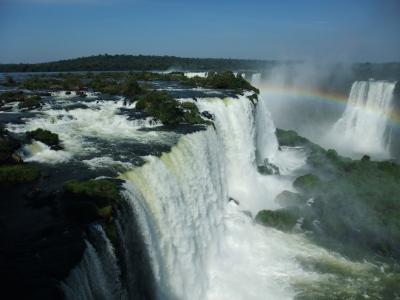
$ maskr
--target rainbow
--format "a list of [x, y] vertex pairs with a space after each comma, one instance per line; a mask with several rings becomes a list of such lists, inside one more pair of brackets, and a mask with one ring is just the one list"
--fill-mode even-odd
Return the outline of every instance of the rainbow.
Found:
[[[271, 93], [273, 95], [289, 97], [302, 97], [306, 99], [318, 101], [323, 101], [330, 104], [335, 105], [339, 105], [344, 108], [348, 105], [348, 95], [336, 93], [333, 93], [321, 90], [304, 88], [294, 87], [290, 87], [279, 85], [273, 85], [264, 83], [257, 86], [261, 92]], [[400, 112], [393, 111], [386, 115], [386, 117], [390, 123], [393, 123], [400, 127]], [[379, 114], [383, 114], [378, 108], [374, 108], [370, 107], [368, 108], [362, 107], [370, 113]]]

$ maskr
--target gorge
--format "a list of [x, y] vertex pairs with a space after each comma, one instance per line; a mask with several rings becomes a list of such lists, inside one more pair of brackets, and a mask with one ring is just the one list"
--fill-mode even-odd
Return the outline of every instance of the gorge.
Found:
[[[343, 207], [324, 208], [327, 203], [320, 193], [327, 188], [316, 181], [299, 184], [299, 179], [310, 174], [323, 182], [339, 182], [338, 178], [366, 170], [388, 178], [387, 185], [372, 176], [370, 184], [380, 184], [381, 193], [391, 200], [397, 192], [399, 168], [396, 162], [399, 156], [390, 144], [399, 139], [393, 126], [398, 99], [395, 81], [372, 80], [352, 82], [346, 106], [323, 125], [330, 129], [322, 136], [283, 122], [281, 112], [297, 109], [280, 100], [271, 92], [269, 79], [261, 73], [255, 73], [247, 80], [260, 91], [257, 97], [254, 87], [241, 89], [211, 86], [207, 79], [218, 75], [190, 72], [171, 80], [138, 81], [141, 85], [152, 84], [152, 90], [165, 91], [175, 99], [185, 122], [166, 126], [152, 115], [155, 109], [150, 99], [145, 101], [144, 111], [135, 107], [140, 101], [130, 101], [128, 96], [111, 95], [88, 88], [83, 96], [75, 91], [51, 90], [40, 109], [23, 110], [15, 100], [7, 102], [0, 118], [9, 134], [21, 140], [23, 144], [17, 151], [24, 162], [38, 165], [51, 196], [48, 204], [41, 195], [47, 193], [43, 187], [35, 184], [33, 188], [43, 190], [37, 198], [31, 197], [34, 205], [46, 208], [45, 216], [51, 215], [47, 210], [58, 210], [61, 185], [67, 180], [110, 180], [118, 186], [119, 199], [107, 216], [86, 222], [67, 221], [69, 233], [79, 228], [79, 238], [73, 237], [78, 253], [65, 268], [63, 276], [47, 273], [42, 281], [52, 288], [33, 289], [40, 299], [67, 299], [357, 299], [361, 294], [364, 298], [383, 299], [400, 297], [398, 261], [400, 250], [396, 237], [400, 230], [397, 215], [387, 216], [390, 227], [380, 223], [382, 218], [369, 203], [356, 200], [364, 186], [360, 184], [359, 190], [349, 192], [346, 200], [354, 202], [354, 211], [366, 210], [362, 216], [354, 216], [353, 225], [341, 220]], [[367, 234], [370, 241], [380, 234], [389, 238], [361, 249], [346, 248], [346, 235], [353, 230]], [[39, 128], [58, 134], [63, 149], [55, 150], [45, 143], [36, 139], [25, 141], [24, 135]], [[190, 123], [187, 115], [199, 111], [201, 122]], [[278, 223], [287, 229], [273, 224], [270, 212], [277, 212]], [[189, 86], [191, 78], [209, 86]], [[18, 194], [12, 187], [2, 187], [9, 195]], [[390, 203], [389, 208], [396, 211], [400, 203]], [[369, 225], [361, 226], [363, 216], [367, 216]], [[263, 210], [268, 216], [266, 222], [259, 216]], [[287, 219], [279, 213], [289, 211]], [[61, 259], [72, 255], [63, 252]], [[295, 130], [305, 138], [288, 130]], [[379, 214], [388, 212], [378, 209]], [[38, 256], [47, 254], [39, 251]]]

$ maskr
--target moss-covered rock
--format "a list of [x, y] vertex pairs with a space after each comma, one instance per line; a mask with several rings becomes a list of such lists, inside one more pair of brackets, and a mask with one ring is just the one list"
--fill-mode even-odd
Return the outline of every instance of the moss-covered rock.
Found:
[[39, 128], [33, 131], [30, 131], [26, 133], [27, 138], [36, 140], [41, 142], [47, 145], [54, 150], [58, 150], [62, 148], [60, 144], [59, 136], [57, 134], [53, 133], [50, 131]]
[[292, 147], [305, 146], [303, 145], [310, 143], [307, 139], [300, 136], [294, 131], [292, 130], [285, 130], [277, 128], [276, 130], [276, 134], [279, 144], [279, 145], [284, 146]]
[[121, 199], [119, 191], [119, 186], [113, 181], [106, 179], [101, 179], [99, 180], [92, 180], [82, 181], [72, 180], [64, 184], [64, 196], [63, 194], [66, 214], [72, 219], [81, 223], [89, 223], [100, 220], [110, 221], [115, 207]]
[[118, 185], [110, 180], [106, 179], [101, 179], [97, 180], [92, 180], [82, 181], [72, 180], [66, 183], [64, 186], [65, 191], [72, 196], [78, 199], [90, 199], [94, 201], [98, 207], [102, 207], [107, 206], [111, 204], [116, 204], [120, 200], [120, 196], [119, 189]]
[[284, 209], [283, 209], [273, 211], [269, 210], [263, 210], [257, 213], [255, 220], [259, 223], [263, 225], [286, 231], [293, 229], [297, 222], [297, 217], [292, 211]]
[[316, 176], [312, 174], [307, 174], [296, 178], [296, 179], [293, 183], [293, 185], [298, 191], [306, 193], [309, 193], [319, 188], [321, 184], [321, 180]]
[[22, 109], [36, 109], [41, 107], [42, 105], [42, 99], [41, 97], [37, 95], [34, 95], [27, 98], [19, 103], [19, 108]]
[[19, 164], [15, 165], [4, 165], [0, 166], [0, 186], [4, 187], [11, 186], [18, 184], [30, 182], [34, 181], [40, 177], [40, 173], [37, 167], [33, 165], [27, 164]]
[[23, 101], [28, 97], [21, 91], [9, 91], [0, 94], [0, 102], [1, 104], [5, 104], [11, 102], [18, 102]]
[[159, 120], [164, 124], [169, 125], [174, 125], [183, 123], [194, 124], [209, 124], [209, 121], [202, 119], [200, 113], [197, 108], [197, 106], [192, 103], [187, 102], [181, 103], [173, 98], [172, 96], [165, 92], [154, 91], [142, 97], [136, 103], [136, 109], [143, 110], [150, 115]]

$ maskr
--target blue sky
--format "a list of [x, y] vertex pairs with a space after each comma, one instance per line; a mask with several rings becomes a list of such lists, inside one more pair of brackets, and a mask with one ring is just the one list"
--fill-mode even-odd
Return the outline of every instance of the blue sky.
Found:
[[200, 1], [180, 0], [0, 0], [0, 63], [15, 62], [38, 62], [98, 54], [139, 54], [172, 55], [190, 57], [213, 57], [279, 59], [311, 59], [337, 61], [400, 61], [400, 0], [314, 0], [246, 1], [206, 0]]

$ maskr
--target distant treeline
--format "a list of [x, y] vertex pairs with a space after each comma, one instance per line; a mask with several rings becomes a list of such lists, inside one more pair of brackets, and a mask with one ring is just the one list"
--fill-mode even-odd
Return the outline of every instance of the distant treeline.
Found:
[[[262, 60], [229, 59], [207, 58], [186, 58], [171, 56], [117, 55], [111, 55], [106, 54], [51, 62], [33, 64], [0, 64], [0, 72], [63, 72], [86, 71], [163, 71], [167, 70], [176, 71], [188, 70], [199, 71], [223, 71], [227, 70], [236, 71], [261, 72], [267, 75], [275, 66], [284, 65], [291, 65], [302, 64], [302, 61], [284, 61]], [[367, 80], [371, 78], [379, 80], [393, 80], [400, 81], [400, 63], [396, 62], [390, 63], [365, 63], [343, 64], [334, 64], [342, 67], [332, 69], [332, 76], [346, 77], [350, 80]]]
[[272, 61], [232, 59], [195, 58], [185, 58], [172, 56], [116, 55], [111, 55], [105, 54], [51, 62], [34, 64], [0, 64], [0, 72], [57, 72], [90, 71], [128, 71], [167, 70], [171, 69], [176, 70], [213, 70], [217, 71], [226, 70], [262, 70], [276, 63]]

